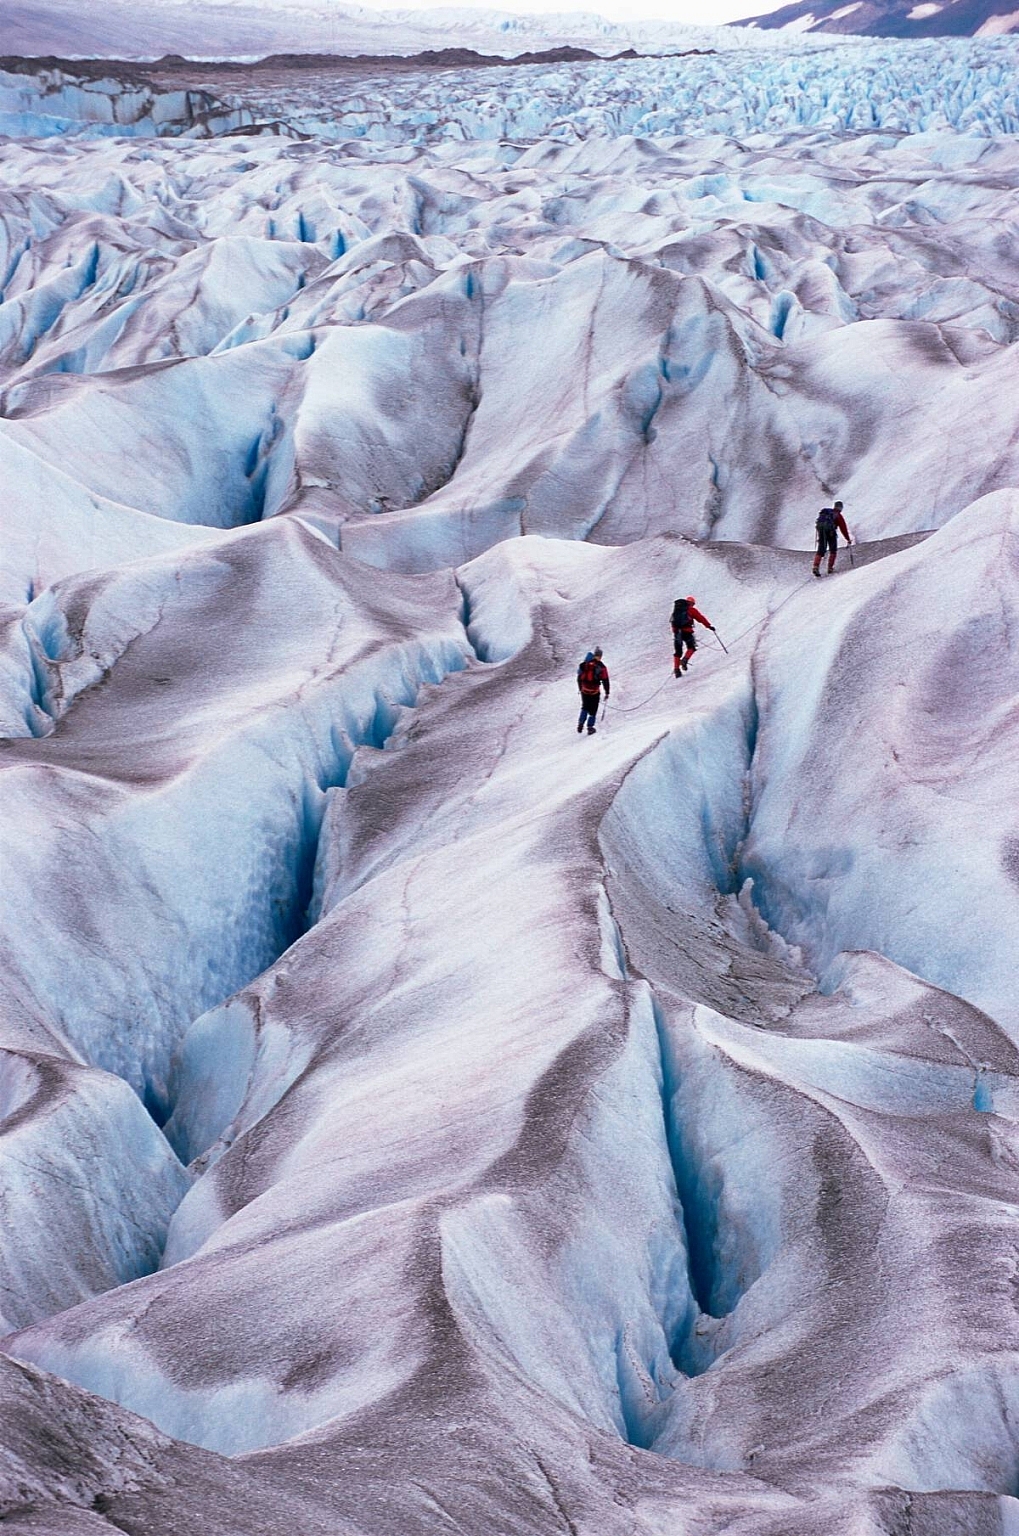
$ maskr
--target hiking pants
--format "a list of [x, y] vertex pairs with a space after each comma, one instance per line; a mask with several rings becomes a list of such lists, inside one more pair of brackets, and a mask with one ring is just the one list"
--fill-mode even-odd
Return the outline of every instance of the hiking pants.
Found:
[[578, 730], [583, 728], [586, 720], [588, 732], [593, 732], [601, 701], [600, 691], [592, 694], [581, 692], [581, 709], [578, 724]]
[[686, 630], [674, 630], [674, 653], [677, 663], [684, 653], [684, 646], [689, 657], [697, 648], [697, 644], [693, 628]]
[[837, 549], [837, 532], [836, 528], [824, 529], [818, 528], [817, 533], [817, 548], [814, 561], [814, 570], [818, 569], [823, 556], [827, 551], [828, 557], [828, 567], [829, 571], [834, 567]]

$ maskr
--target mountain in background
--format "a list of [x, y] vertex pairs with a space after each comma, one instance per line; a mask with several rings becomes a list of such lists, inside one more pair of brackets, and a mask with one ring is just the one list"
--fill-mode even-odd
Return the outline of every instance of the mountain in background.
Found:
[[912, 38], [944, 36], [997, 36], [1019, 31], [1019, 11], [1014, 0], [849, 0], [798, 0], [775, 11], [733, 23], [734, 27], [776, 31]]
[[281, 53], [405, 55], [457, 45], [502, 58], [564, 46], [583, 47], [606, 57], [631, 48], [642, 53], [674, 52], [699, 46], [733, 46], [733, 39], [752, 41], [753, 29], [742, 32], [661, 21], [615, 23], [594, 13], [515, 14], [498, 10], [477, 11], [448, 6], [431, 10], [379, 10], [316, 0], [277, 0], [271, 7], [252, 0], [167, 0], [143, 9], [129, 0], [100, 0], [86, 7], [77, 0], [16, 0], [7, 6], [0, 38], [0, 50], [4, 55], [155, 59], [167, 53], [204, 58], [252, 58]]
[[749, 17], [726, 27], [700, 27], [662, 20], [612, 21], [593, 12], [556, 12], [522, 15], [506, 11], [442, 7], [426, 10], [380, 10], [325, 0], [277, 0], [271, 7], [254, 0], [168, 0], [143, 8], [128, 0], [98, 0], [85, 7], [77, 0], [15, 0], [6, 6], [0, 48], [5, 56], [107, 57], [150, 61], [168, 53], [207, 59], [253, 59], [274, 53], [404, 56], [458, 45], [501, 58], [561, 47], [581, 47], [606, 57], [631, 49], [643, 54], [674, 53], [692, 48], [761, 46], [765, 33], [839, 34], [904, 37], [1004, 34], [1019, 27], [1019, 0], [800, 0], [766, 15]]

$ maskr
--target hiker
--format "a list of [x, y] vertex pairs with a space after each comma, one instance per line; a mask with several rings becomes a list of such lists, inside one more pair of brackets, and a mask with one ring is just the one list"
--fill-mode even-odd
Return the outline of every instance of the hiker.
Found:
[[837, 542], [837, 533], [841, 531], [848, 547], [852, 542], [843, 515], [843, 502], [837, 499], [833, 506], [822, 508], [816, 521], [817, 544], [812, 570], [815, 577], [820, 577], [820, 566], [823, 555], [828, 553], [827, 574], [832, 573], [836, 562]]
[[609, 673], [602, 659], [602, 648], [596, 647], [593, 651], [589, 651], [578, 669], [577, 680], [581, 698], [581, 709], [576, 732], [582, 733], [586, 721], [588, 734], [595, 734], [595, 724], [600, 704], [602, 687], [607, 701], [610, 693]]
[[695, 620], [713, 632], [715, 628], [697, 608], [693, 596], [676, 599], [671, 618], [671, 623], [674, 639], [674, 675], [677, 679], [687, 669], [690, 659], [697, 647], [693, 626]]

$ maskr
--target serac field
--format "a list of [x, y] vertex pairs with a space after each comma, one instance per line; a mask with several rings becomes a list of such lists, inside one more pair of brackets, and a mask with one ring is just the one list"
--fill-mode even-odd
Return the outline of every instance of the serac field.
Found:
[[[1019, 44], [995, 42], [748, 49], [699, 58], [380, 75], [324, 86], [294, 75], [242, 100], [48, 73], [6, 75], [0, 147], [0, 804], [4, 828], [0, 913], [0, 1520], [17, 1536], [1015, 1536], [1019, 1525]], [[577, 665], [602, 646], [612, 688], [594, 736], [577, 734]], [[669, 613], [688, 594], [709, 620], [687, 672], [674, 679]], [[813, 577], [814, 519], [838, 497], [854, 543]]]

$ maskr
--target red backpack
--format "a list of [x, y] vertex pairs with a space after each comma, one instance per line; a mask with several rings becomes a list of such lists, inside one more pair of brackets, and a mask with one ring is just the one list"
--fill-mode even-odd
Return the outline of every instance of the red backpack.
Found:
[[579, 679], [581, 690], [586, 693], [596, 693], [600, 690], [602, 667], [601, 662], [596, 658], [592, 658], [582, 663], [579, 673]]

